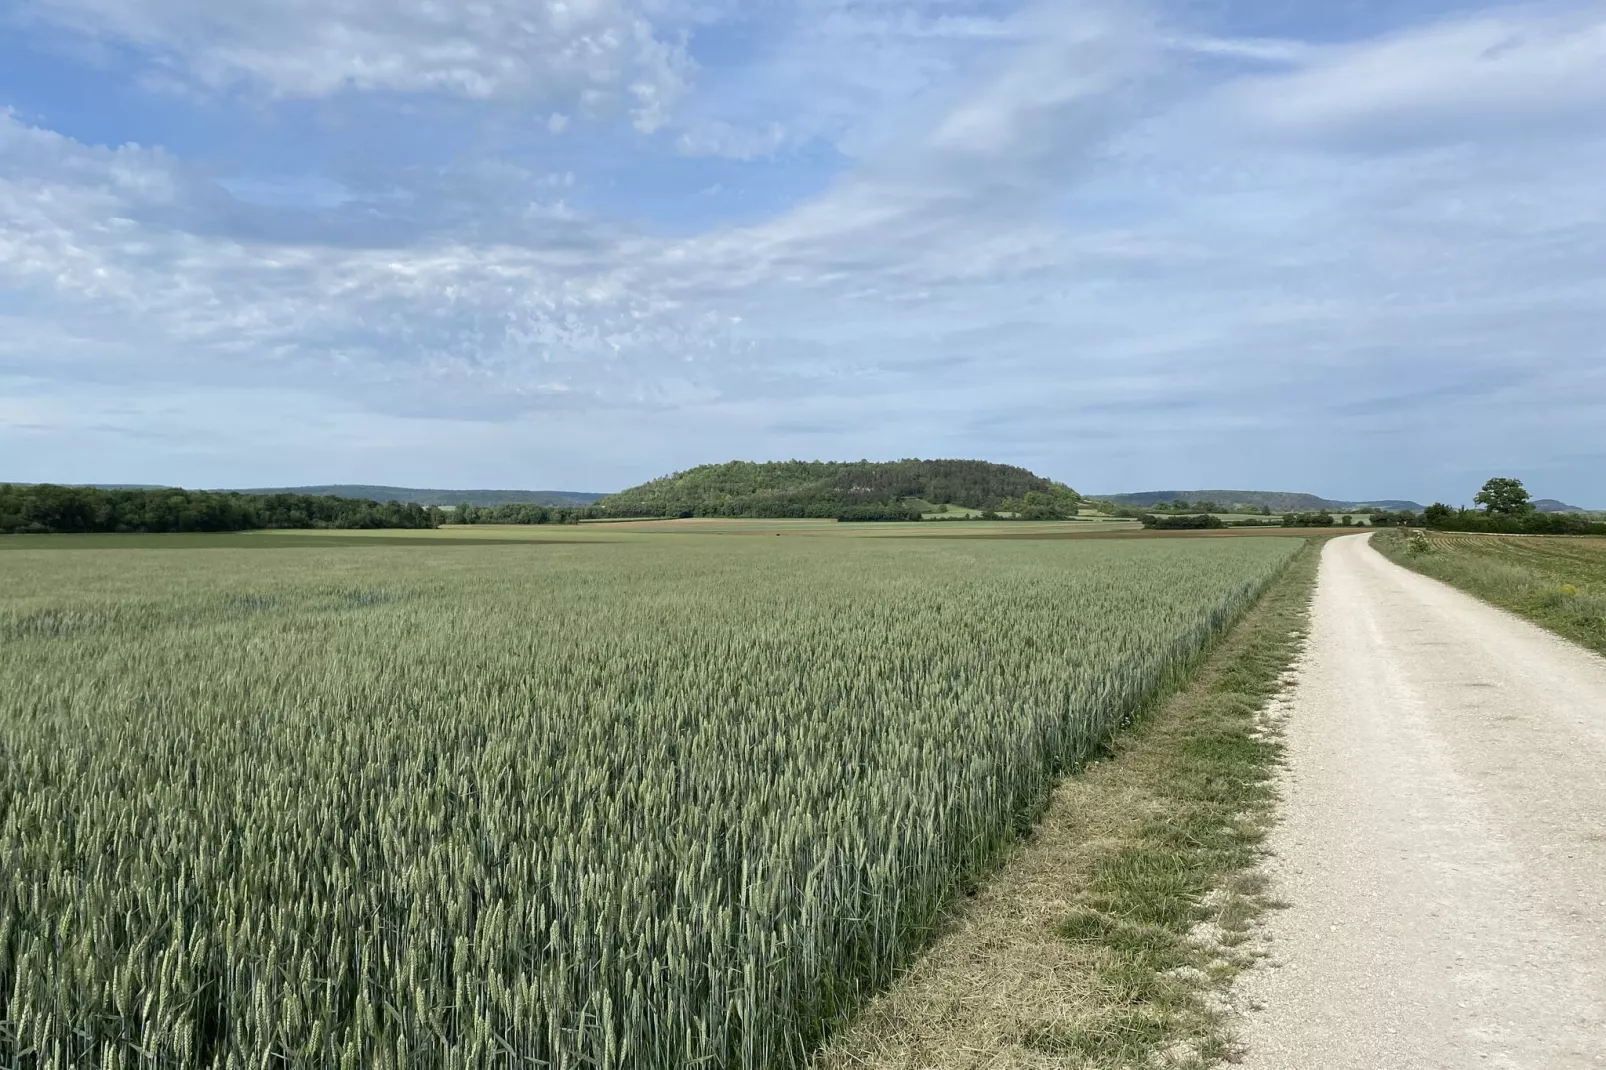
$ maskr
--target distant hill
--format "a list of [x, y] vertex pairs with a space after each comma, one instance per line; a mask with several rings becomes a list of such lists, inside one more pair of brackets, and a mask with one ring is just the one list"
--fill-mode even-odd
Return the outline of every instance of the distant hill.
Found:
[[325, 485], [319, 486], [272, 488], [256, 488], [240, 491], [251, 494], [270, 494], [281, 493], [366, 499], [382, 502], [394, 501], [424, 505], [451, 506], [462, 504], [481, 506], [493, 506], [505, 504], [535, 504], [553, 506], [583, 506], [592, 504], [604, 496], [599, 493], [564, 491], [489, 490], [481, 489], [460, 490], [407, 488], [376, 485]]
[[1011, 511], [1073, 514], [1080, 497], [1068, 487], [1019, 467], [967, 460], [908, 460], [885, 462], [735, 462], [706, 465], [666, 476], [603, 498], [598, 506], [611, 516], [673, 517], [678, 516], [815, 517], [851, 516], [856, 519], [894, 519], [903, 510], [919, 513], [912, 500], [984, 510], [998, 509], [1011, 502]]
[[1380, 499], [1359, 502], [1327, 499], [1309, 493], [1235, 490], [1168, 490], [1089, 496], [1096, 500], [1136, 508], [1151, 507], [1161, 502], [1184, 500], [1189, 502], [1212, 501], [1230, 509], [1257, 511], [1263, 506], [1275, 513], [1333, 510], [1353, 510], [1368, 506], [1395, 511], [1406, 510], [1419, 513], [1424, 506], [1413, 501]]
[[1589, 510], [1562, 502], [1555, 499], [1539, 499], [1532, 502], [1537, 512], [1548, 513], [1585, 513]]
[[[531, 504], [574, 507], [590, 505], [605, 496], [600, 493], [565, 491], [546, 491], [469, 489], [465, 490], [408, 488], [379, 485], [320, 485], [314, 486], [266, 488], [214, 488], [213, 492], [257, 495], [286, 494], [373, 500], [382, 503], [392, 501], [430, 506], [452, 506], [464, 504], [486, 507], [507, 504]], [[135, 484], [79, 484], [97, 490], [150, 490], [181, 489], [165, 485]], [[12, 483], [16, 486], [29, 486], [34, 484]]]
[[[60, 486], [72, 486], [85, 487], [98, 490], [151, 490], [174, 489], [165, 485], [139, 484], [53, 484]], [[8, 485], [18, 487], [27, 487], [43, 485], [35, 483], [5, 480], [0, 479], [0, 485]]]

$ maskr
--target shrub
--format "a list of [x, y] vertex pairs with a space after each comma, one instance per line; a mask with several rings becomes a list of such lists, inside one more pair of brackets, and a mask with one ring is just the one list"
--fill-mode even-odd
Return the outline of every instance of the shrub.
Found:
[[1147, 529], [1164, 530], [1198, 530], [1223, 528], [1227, 525], [1220, 517], [1209, 514], [1160, 516], [1152, 514], [1146, 514], [1141, 517], [1142, 525]]

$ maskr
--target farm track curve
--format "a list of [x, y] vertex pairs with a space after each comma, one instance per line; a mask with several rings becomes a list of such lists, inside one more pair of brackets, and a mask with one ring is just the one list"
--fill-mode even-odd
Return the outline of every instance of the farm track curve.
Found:
[[1268, 962], [1239, 980], [1244, 1065], [1254, 1070], [1461, 1070], [1468, 1067], [1558, 1070], [1606, 1068], [1606, 660], [1449, 587], [1392, 564], [1356, 535], [1326, 545], [1311, 618], [1310, 642], [1289, 698], [1283, 822], [1271, 835], [1273, 894], [1289, 904], [1266, 922]]

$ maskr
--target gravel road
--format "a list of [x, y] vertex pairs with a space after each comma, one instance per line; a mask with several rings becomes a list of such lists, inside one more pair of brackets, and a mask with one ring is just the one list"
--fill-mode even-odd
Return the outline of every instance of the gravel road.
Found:
[[1394, 565], [1357, 536], [1332, 540], [1324, 549], [1313, 612], [1311, 640], [1289, 702], [1283, 824], [1272, 834], [1274, 895], [1292, 905], [1267, 921], [1269, 961], [1240, 980], [1237, 1001], [1248, 1009], [1240, 1031], [1250, 1070], [1606, 1069], [1606, 661], [1469, 596]]

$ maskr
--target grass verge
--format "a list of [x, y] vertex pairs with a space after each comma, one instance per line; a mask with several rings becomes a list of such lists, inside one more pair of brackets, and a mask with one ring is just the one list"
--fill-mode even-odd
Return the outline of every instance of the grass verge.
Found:
[[1186, 688], [1167, 697], [1111, 744], [1108, 756], [1060, 783], [1033, 834], [971, 898], [960, 904], [929, 952], [818, 1054], [816, 1068], [1203, 1067], [1233, 1055], [1225, 988], [1253, 959], [1244, 945], [1255, 916], [1272, 905], [1256, 867], [1276, 803], [1272, 775], [1281, 745], [1266, 712], [1301, 644], [1323, 538], [1312, 538], [1258, 603], [1223, 639]]
[[1495, 605], [1511, 611], [1601, 654], [1606, 654], [1606, 539], [1564, 536], [1491, 536], [1436, 532], [1414, 535], [1396, 530], [1373, 536], [1372, 545], [1396, 563], [1454, 586]]

